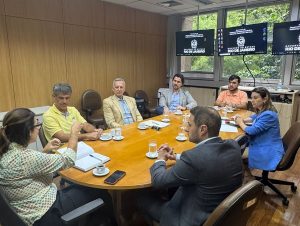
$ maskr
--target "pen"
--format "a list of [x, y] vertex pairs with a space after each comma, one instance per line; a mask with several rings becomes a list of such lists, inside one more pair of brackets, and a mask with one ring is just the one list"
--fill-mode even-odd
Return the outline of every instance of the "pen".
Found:
[[101, 161], [102, 164], [102, 159], [101, 159], [97, 157], [92, 154], [89, 154], [89, 156], [94, 158], [100, 161]]

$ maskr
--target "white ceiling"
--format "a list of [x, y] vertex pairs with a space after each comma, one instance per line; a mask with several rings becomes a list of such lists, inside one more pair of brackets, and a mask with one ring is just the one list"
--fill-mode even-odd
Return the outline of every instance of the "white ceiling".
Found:
[[[198, 6], [201, 11], [210, 9], [211, 8], [220, 8], [230, 6], [245, 4], [247, 0], [172, 0], [174, 1], [181, 4], [180, 5], [169, 7], [158, 4], [160, 3], [169, 1], [171, 0], [104, 0], [102, 1], [118, 4], [137, 9], [147, 11], [164, 15], [181, 14], [187, 14], [193, 12], [198, 12]], [[266, 2], [272, 0], [248, 0], [249, 3], [258, 2]]]

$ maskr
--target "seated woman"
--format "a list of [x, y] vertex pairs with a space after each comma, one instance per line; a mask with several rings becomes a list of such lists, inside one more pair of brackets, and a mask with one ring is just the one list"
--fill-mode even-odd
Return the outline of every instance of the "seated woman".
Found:
[[[73, 166], [76, 158], [76, 154], [78, 135], [82, 125], [75, 123], [72, 127], [67, 150], [64, 154], [49, 154], [33, 150], [27, 148], [28, 144], [36, 141], [41, 126], [35, 116], [33, 112], [25, 108], [19, 108], [11, 111], [6, 114], [3, 121], [3, 125], [0, 130], [0, 186], [11, 205], [27, 225], [41, 226], [42, 225], [63, 225], [60, 217], [74, 209], [101, 196], [105, 203], [105, 208], [100, 208], [97, 217], [101, 219], [101, 215], [109, 216], [113, 219], [112, 203], [109, 195], [106, 191], [84, 187], [76, 185], [72, 185], [62, 190], [57, 191], [57, 188], [53, 182], [52, 175], [56, 171]], [[60, 144], [59, 139], [53, 139], [45, 146], [44, 151], [58, 148]], [[89, 219], [89, 222], [94, 223], [93, 220]]]
[[[248, 134], [250, 138], [248, 160], [249, 168], [252, 168], [270, 171], [275, 170], [278, 164], [281, 160], [284, 154], [284, 150], [282, 140], [280, 134], [280, 129], [278, 116], [274, 109], [274, 107], [272, 104], [269, 91], [265, 88], [261, 87], [256, 87], [252, 92], [251, 96], [252, 100], [251, 101], [256, 113], [250, 117], [246, 119], [242, 119], [240, 116], [236, 116], [235, 120], [238, 125]], [[252, 122], [252, 126], [248, 126], [244, 123], [250, 123], [248, 122]]]

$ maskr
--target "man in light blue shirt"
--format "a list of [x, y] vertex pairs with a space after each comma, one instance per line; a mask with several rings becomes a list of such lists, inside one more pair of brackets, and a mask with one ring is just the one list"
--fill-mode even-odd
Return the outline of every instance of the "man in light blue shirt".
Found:
[[172, 89], [167, 90], [161, 93], [161, 96], [159, 102], [159, 106], [164, 109], [162, 110], [165, 112], [170, 112], [168, 111], [174, 112], [177, 110], [185, 110], [190, 109], [198, 105], [197, 104], [197, 103], [188, 91], [184, 91], [181, 87], [183, 86], [184, 82], [184, 76], [181, 74], [176, 74], [173, 76], [172, 83]]
[[113, 82], [113, 86], [112, 90], [115, 94], [103, 100], [103, 108], [105, 120], [109, 128], [114, 128], [119, 127], [126, 124], [130, 124], [137, 121], [142, 121], [143, 119], [139, 111], [138, 111], [135, 99], [131, 97], [123, 95], [125, 91], [125, 80], [121, 78], [116, 78]]

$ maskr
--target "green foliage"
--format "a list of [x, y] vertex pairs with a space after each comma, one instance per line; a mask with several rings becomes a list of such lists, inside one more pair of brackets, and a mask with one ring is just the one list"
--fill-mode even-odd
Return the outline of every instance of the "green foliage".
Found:
[[[268, 22], [268, 31], [269, 41], [272, 34], [273, 24], [286, 21], [288, 17], [290, 4], [288, 2], [283, 4], [278, 4], [254, 8], [249, 8], [247, 12], [247, 24], [253, 24], [257, 23]], [[275, 56], [271, 55], [271, 45], [268, 48], [268, 54], [252, 55], [245, 56], [245, 60], [247, 63], [249, 68], [254, 76], [258, 78], [269, 79], [280, 79], [280, 69], [282, 58], [281, 56]], [[224, 59], [223, 76], [226, 77], [232, 74], [236, 74], [242, 77], [251, 77], [242, 60], [242, 56], [225, 56]], [[191, 71], [202, 71], [213, 72], [214, 61], [214, 57], [191, 57]], [[245, 12], [244, 8], [239, 10], [231, 10], [227, 12], [226, 27], [232, 27], [244, 24], [245, 16]], [[217, 13], [211, 13], [207, 14], [199, 15], [199, 29], [217, 29]], [[197, 15], [193, 19], [192, 29], [197, 29]], [[300, 78], [300, 68], [296, 73], [297, 78]], [[300, 66], [300, 60], [297, 60], [298, 69]]]

